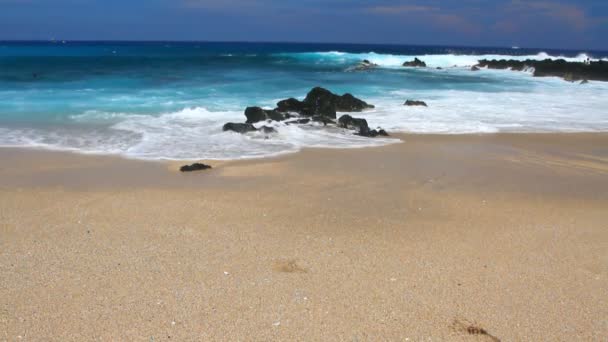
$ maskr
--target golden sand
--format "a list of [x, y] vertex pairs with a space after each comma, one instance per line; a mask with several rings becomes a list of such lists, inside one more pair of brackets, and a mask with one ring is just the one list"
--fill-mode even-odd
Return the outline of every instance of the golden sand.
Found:
[[117, 158], [1, 148], [0, 152], [0, 340], [63, 341], [106, 340], [177, 341], [204, 340], [426, 341], [430, 340], [513, 341], [601, 341], [608, 337], [608, 134], [557, 134], [502, 135], [472, 136], [403, 135], [404, 143], [378, 148], [347, 150], [308, 150], [274, 159], [213, 163], [213, 170], [184, 174], [175, 171], [182, 164], [134, 161]]

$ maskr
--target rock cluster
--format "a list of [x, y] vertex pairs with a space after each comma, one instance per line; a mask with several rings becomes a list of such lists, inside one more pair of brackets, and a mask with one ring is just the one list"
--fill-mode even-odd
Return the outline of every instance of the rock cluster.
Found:
[[425, 62], [417, 58], [416, 57], [413, 61], [410, 61], [403, 63], [404, 68], [405, 67], [425, 67], [427, 66]]
[[403, 104], [406, 106], [422, 106], [427, 107], [427, 105], [424, 101], [412, 100], [408, 100]]
[[542, 61], [534, 60], [516, 61], [518, 60], [480, 60], [477, 67], [485, 67], [491, 69], [509, 69], [517, 71], [521, 71], [533, 69], [533, 76], [538, 77], [553, 76], [560, 77], [568, 81], [580, 81], [587, 80], [608, 81], [608, 62], [604, 61], [590, 61], [586, 63], [580, 62], [569, 62], [563, 59], [554, 60], [550, 59], [546, 59]]
[[245, 133], [259, 131], [267, 134], [277, 132], [273, 127], [264, 126], [258, 129], [252, 124], [265, 121], [282, 121], [286, 124], [307, 124], [312, 121], [321, 123], [325, 125], [337, 125], [344, 128], [357, 130], [356, 134], [367, 137], [385, 136], [389, 135], [382, 129], [370, 129], [365, 119], [354, 118], [349, 115], [343, 115], [336, 124], [337, 112], [360, 112], [366, 109], [374, 108], [374, 106], [350, 94], [338, 95], [326, 89], [319, 87], [315, 87], [308, 93], [303, 101], [291, 98], [279, 101], [275, 109], [270, 110], [257, 107], [247, 107], [245, 111], [246, 123], [226, 123], [223, 127], [223, 131], [233, 131], [239, 133]]

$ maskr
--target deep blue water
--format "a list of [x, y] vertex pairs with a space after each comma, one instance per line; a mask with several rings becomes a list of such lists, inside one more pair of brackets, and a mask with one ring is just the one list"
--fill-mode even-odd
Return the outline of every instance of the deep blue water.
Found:
[[[272, 107], [280, 98], [303, 97], [310, 88], [321, 85], [337, 93], [350, 92], [376, 105], [377, 109], [365, 114], [370, 123], [398, 131], [453, 133], [509, 131], [580, 131], [608, 129], [604, 83], [593, 83], [585, 87], [554, 79], [536, 79], [525, 73], [498, 71], [471, 72], [468, 68], [482, 58], [565, 58], [576, 60], [608, 58], [608, 52], [494, 48], [329, 44], [151, 42], [0, 42], [0, 145], [31, 146], [87, 152], [112, 153], [144, 158], [234, 158], [258, 156], [294, 151], [304, 146], [361, 146], [387, 142], [366, 140], [341, 131], [326, 131], [316, 127], [285, 127], [278, 125], [279, 134], [268, 139], [256, 135], [242, 136], [220, 131], [224, 121], [243, 121], [242, 110], [249, 105]], [[402, 103], [409, 96], [427, 100], [431, 105], [428, 110], [403, 108]], [[368, 59], [381, 66], [369, 72], [352, 72], [351, 68], [363, 59]], [[427, 69], [402, 68], [401, 64], [418, 56], [430, 65]], [[573, 111], [586, 109], [584, 118]]]

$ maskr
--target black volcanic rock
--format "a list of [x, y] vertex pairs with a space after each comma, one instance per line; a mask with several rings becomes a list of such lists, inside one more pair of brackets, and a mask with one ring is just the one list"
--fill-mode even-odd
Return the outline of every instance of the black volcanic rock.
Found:
[[337, 95], [326, 89], [319, 87], [315, 87], [307, 94], [306, 98], [302, 101], [292, 98], [281, 101], [277, 103], [276, 111], [281, 112], [293, 112], [308, 116], [320, 116], [332, 119], [336, 119], [336, 112], [359, 112], [368, 108], [373, 108], [375, 107], [357, 98], [350, 94]]
[[408, 100], [403, 104], [406, 106], [421, 106], [428, 107], [426, 103], [424, 101], [412, 100]]
[[246, 123], [226, 123], [223, 127], [223, 131], [233, 131], [239, 133], [245, 133], [254, 131], [258, 131], [257, 130], [252, 124]]
[[185, 165], [180, 168], [180, 171], [183, 172], [190, 172], [204, 170], [210, 169], [213, 168], [209, 165], [204, 164], [200, 163], [196, 163], [189, 165]]
[[247, 119], [246, 123], [252, 124], [258, 122], [268, 120], [266, 119], [277, 121], [281, 121], [285, 120], [285, 116], [279, 112], [275, 110], [265, 110], [259, 107], [247, 107], [245, 111], [245, 115]]
[[319, 115], [331, 118], [336, 118], [336, 112], [337, 110], [335, 102], [337, 96], [328, 90], [320, 87], [315, 87], [309, 92], [303, 102], [304, 104], [304, 109], [302, 114], [309, 116]]
[[388, 133], [382, 129], [374, 130], [370, 129], [366, 120], [362, 118], [355, 118], [349, 115], [342, 115], [338, 120], [339, 127], [355, 130], [357, 131], [356, 135], [367, 137], [388, 136]]
[[360, 132], [355, 134], [366, 137], [372, 137], [385, 136], [389, 136], [389, 135], [385, 130], [381, 129], [376, 129], [378, 130], [369, 130], [365, 132]]
[[568, 62], [563, 59], [554, 60], [546, 59], [542, 61], [534, 60], [517, 61], [515, 60], [480, 60], [477, 67], [486, 67], [492, 69], [509, 69], [517, 71], [522, 71], [527, 69], [534, 68], [533, 76], [538, 77], [554, 76], [562, 78], [569, 81], [594, 80], [599, 81], [608, 81], [608, 62], [604, 61], [595, 61], [586, 63], [578, 62]]
[[247, 119], [246, 123], [252, 124], [257, 122], [266, 120], [266, 113], [262, 108], [258, 107], [247, 107], [245, 110], [245, 115]]
[[350, 129], [355, 129], [360, 131], [369, 131], [369, 127], [367, 122], [365, 119], [361, 118], [355, 118], [349, 115], [343, 115], [338, 119], [338, 123], [340, 127]]
[[276, 110], [280, 111], [281, 112], [294, 112], [299, 113], [303, 111], [304, 105], [302, 102], [294, 98], [288, 98], [290, 99], [283, 100], [278, 102]]
[[425, 62], [417, 58], [416, 58], [412, 61], [404, 62], [403, 65], [405, 67], [425, 67], [427, 66]]
[[267, 118], [274, 121], [282, 121], [286, 119], [286, 116], [278, 111], [276, 110], [268, 110], [266, 111], [265, 111]]

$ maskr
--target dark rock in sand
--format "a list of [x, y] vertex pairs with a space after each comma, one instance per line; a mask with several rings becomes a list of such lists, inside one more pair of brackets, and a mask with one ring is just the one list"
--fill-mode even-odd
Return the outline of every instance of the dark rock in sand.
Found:
[[471, 71], [479, 71], [480, 69], [480, 68], [476, 66], [472, 66], [471, 69]]
[[350, 94], [338, 95], [334, 94], [328, 90], [320, 87], [315, 87], [307, 94], [306, 98], [302, 101], [292, 98], [278, 102], [276, 111], [283, 112], [295, 112], [307, 116], [321, 116], [334, 119], [336, 118], [336, 112], [358, 112], [368, 108], [373, 108], [375, 107], [357, 98]]
[[585, 84], [589, 83], [589, 81], [585, 79], [581, 81], [580, 84]]
[[423, 101], [412, 100], [408, 100], [403, 104], [406, 106], [421, 106], [428, 107], [426, 103]]
[[530, 68], [534, 68], [534, 77], [540, 77], [551, 76], [560, 77], [569, 81], [591, 80], [604, 81], [608, 81], [608, 62], [604, 61], [595, 61], [586, 63], [578, 62], [568, 62], [562, 59], [555, 60], [547, 59], [542, 61], [532, 60], [519, 61], [513, 60], [480, 60], [477, 67], [486, 67], [492, 69], [509, 69], [517, 71], [522, 71]]
[[252, 124], [246, 123], [226, 123], [223, 127], [223, 131], [233, 131], [239, 133], [245, 133], [254, 131], [258, 131], [257, 130]]
[[268, 120], [266, 119], [277, 121], [281, 121], [285, 120], [285, 116], [279, 112], [275, 110], [265, 110], [259, 107], [247, 107], [245, 111], [245, 115], [247, 119], [246, 123], [250, 123], [250, 124], [258, 122]]
[[204, 170], [210, 169], [213, 168], [209, 165], [204, 164], [200, 163], [196, 163], [189, 165], [185, 165], [180, 168], [180, 171], [183, 172], [190, 172]]
[[405, 62], [403, 64], [404, 67], [425, 67], [427, 66], [425, 62], [417, 58], [416, 57], [413, 61]]

